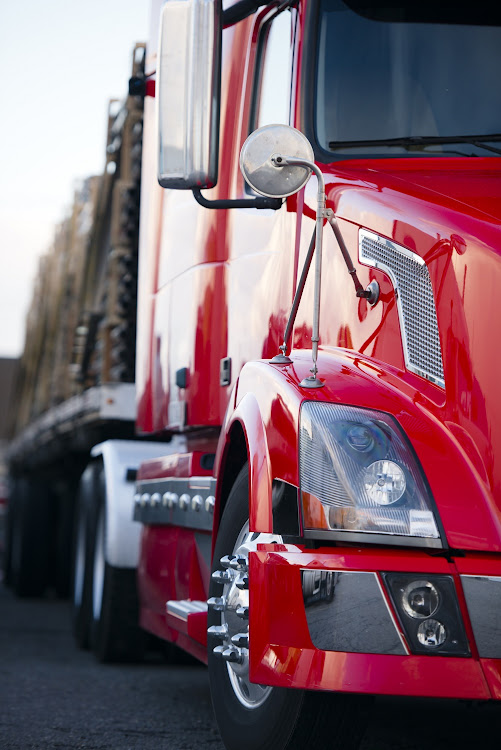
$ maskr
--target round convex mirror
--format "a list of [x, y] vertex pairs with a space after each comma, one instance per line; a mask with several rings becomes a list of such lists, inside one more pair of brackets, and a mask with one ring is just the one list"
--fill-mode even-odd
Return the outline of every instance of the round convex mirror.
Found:
[[307, 138], [298, 130], [285, 125], [267, 125], [251, 133], [243, 144], [240, 155], [240, 168], [245, 179], [252, 189], [261, 194], [268, 197], [286, 197], [292, 195], [302, 188], [309, 178], [312, 170], [306, 166], [291, 165], [279, 166], [273, 163], [272, 158], [278, 155], [287, 158], [294, 158], [313, 163], [314, 157], [313, 150]]

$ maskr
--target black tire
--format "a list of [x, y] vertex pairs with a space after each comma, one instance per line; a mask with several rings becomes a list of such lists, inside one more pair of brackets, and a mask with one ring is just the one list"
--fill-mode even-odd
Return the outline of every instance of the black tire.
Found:
[[[209, 633], [208, 640], [208, 665], [213, 708], [222, 739], [227, 750], [303, 750], [307, 747], [324, 748], [331, 750], [354, 750], [359, 746], [367, 722], [370, 699], [363, 696], [358, 696], [278, 688], [271, 688], [264, 698], [252, 708], [244, 704], [234, 688], [235, 680], [230, 679], [231, 664], [225, 661], [222, 656], [214, 653], [213, 648], [220, 644], [220, 640]], [[246, 464], [239, 474], [231, 491], [222, 517], [215, 547], [213, 571], [221, 567], [220, 560], [223, 556], [232, 554], [248, 519], [248, 469]], [[211, 579], [209, 597], [222, 597], [224, 585]], [[221, 625], [221, 613], [209, 607], [208, 626]]]
[[39, 597], [44, 594], [49, 584], [50, 560], [50, 550], [51, 544], [50, 535], [51, 499], [49, 488], [44, 484], [22, 478], [16, 480], [8, 508], [9, 547], [7, 564], [9, 585], [18, 597]]
[[3, 582], [6, 587], [11, 587], [12, 583], [11, 558], [12, 538], [13, 516], [13, 499], [15, 483], [11, 478], [9, 485], [9, 489], [7, 509], [5, 520], [4, 546], [2, 562]]
[[328, 571], [326, 581], [326, 600], [330, 602], [334, 599], [336, 581], [335, 580], [335, 573]]
[[139, 605], [136, 578], [136, 569], [114, 567], [106, 561], [106, 496], [104, 470], [100, 464], [97, 479], [96, 511], [94, 515], [92, 591], [91, 647], [99, 662], [134, 662], [142, 660], [145, 650], [146, 636], [139, 626]]
[[94, 462], [87, 467], [82, 475], [77, 494], [73, 543], [72, 590], [72, 628], [76, 644], [79, 648], [86, 649], [90, 648], [90, 636], [92, 617], [92, 583], [94, 548], [93, 536], [96, 488], [98, 464]]
[[62, 488], [55, 499], [55, 515], [54, 519], [55, 533], [52, 558], [51, 580], [56, 594], [60, 599], [68, 599], [72, 591], [72, 569], [73, 539], [75, 500], [77, 489], [74, 481]]

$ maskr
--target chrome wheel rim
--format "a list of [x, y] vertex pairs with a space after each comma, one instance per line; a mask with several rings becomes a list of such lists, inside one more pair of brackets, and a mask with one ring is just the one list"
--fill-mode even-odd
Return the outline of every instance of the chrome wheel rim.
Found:
[[220, 652], [227, 653], [230, 649], [238, 660], [226, 662], [229, 679], [235, 695], [239, 701], [246, 709], [253, 710], [259, 708], [268, 698], [273, 688], [250, 682], [249, 677], [249, 651], [248, 644], [249, 634], [248, 619], [243, 619], [236, 611], [248, 610], [249, 604], [249, 592], [248, 585], [242, 588], [242, 574], [247, 573], [249, 552], [257, 549], [257, 544], [276, 542], [280, 543], [282, 538], [277, 535], [269, 534], [250, 533], [248, 521], [238, 535], [232, 554], [229, 558], [240, 559], [239, 568], [226, 567], [225, 557], [221, 561], [226, 570], [229, 580], [223, 583], [222, 599], [224, 603], [221, 613], [221, 626], [224, 630]]

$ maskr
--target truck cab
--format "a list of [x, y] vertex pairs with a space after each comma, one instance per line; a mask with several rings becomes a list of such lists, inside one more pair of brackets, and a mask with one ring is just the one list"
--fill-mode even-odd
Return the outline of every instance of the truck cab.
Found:
[[[187, 453], [143, 464], [137, 477], [136, 518], [144, 523], [139, 583], [144, 624], [187, 648], [199, 638], [205, 650], [203, 601], [209, 596], [207, 652], [191, 648], [208, 661], [216, 713], [226, 747], [262, 747], [279, 731], [281, 747], [293, 747], [296, 730], [276, 729], [290, 714], [299, 733], [308, 700], [282, 688], [328, 692], [352, 716], [347, 694], [398, 694], [487, 700], [500, 698], [499, 619], [489, 602], [501, 600], [500, 406], [495, 376], [498, 354], [491, 335], [500, 262], [500, 142], [494, 73], [501, 33], [498, 14], [483, 4], [471, 17], [462, 9], [410, 3], [306, 2], [213, 4], [170, 0], [164, 5], [160, 50], [150, 46], [149, 71], [156, 74], [156, 102], [147, 102], [145, 126], [152, 149], [144, 154], [141, 252], [149, 256], [140, 303], [143, 349], [138, 362], [141, 430], [182, 432], [187, 442]], [[315, 577], [329, 583], [329, 595], [311, 590]], [[174, 577], [158, 563], [168, 553]], [[195, 578], [180, 574], [188, 565], [197, 569]], [[242, 726], [251, 727], [249, 745], [242, 738]], [[340, 748], [350, 740], [340, 731]]]

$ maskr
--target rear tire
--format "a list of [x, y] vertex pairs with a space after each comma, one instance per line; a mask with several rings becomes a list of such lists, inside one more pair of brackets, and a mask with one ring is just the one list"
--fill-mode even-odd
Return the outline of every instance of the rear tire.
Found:
[[139, 605], [136, 578], [136, 569], [114, 567], [106, 561], [106, 495], [104, 469], [100, 464], [97, 478], [96, 511], [94, 517], [92, 576], [92, 598], [91, 647], [99, 662], [135, 662], [143, 659], [147, 635], [139, 628]]
[[93, 462], [87, 467], [82, 475], [78, 490], [75, 517], [73, 552], [72, 601], [72, 621], [74, 638], [79, 648], [88, 649], [90, 645], [90, 633], [92, 617], [92, 582], [94, 549], [93, 530], [94, 525], [93, 518], [95, 511], [96, 479], [98, 468], [97, 463]]
[[[361, 741], [368, 717], [367, 710], [370, 700], [359, 696], [278, 688], [258, 688], [246, 680], [239, 666], [235, 674], [230, 674], [234, 666], [212, 650], [222, 641], [208, 633], [208, 663], [212, 702], [220, 733], [227, 750], [303, 750], [307, 747], [324, 748], [331, 750], [355, 750]], [[246, 464], [237, 478], [229, 496], [221, 521], [215, 547], [213, 571], [220, 568], [220, 557], [235, 554], [242, 539], [242, 533], [248, 523], [248, 468]], [[233, 596], [229, 583], [223, 584], [210, 579], [209, 597]], [[233, 612], [228, 611], [223, 615], [209, 607], [208, 626], [231, 623]], [[256, 536], [247, 534], [249, 540]], [[242, 630], [247, 624], [242, 620]], [[246, 690], [250, 697], [246, 701]]]
[[51, 497], [47, 485], [22, 478], [15, 481], [13, 493], [9, 501], [8, 512], [9, 516], [8, 525], [9, 530], [7, 571], [9, 584], [18, 597], [38, 597], [44, 595], [49, 583]]

